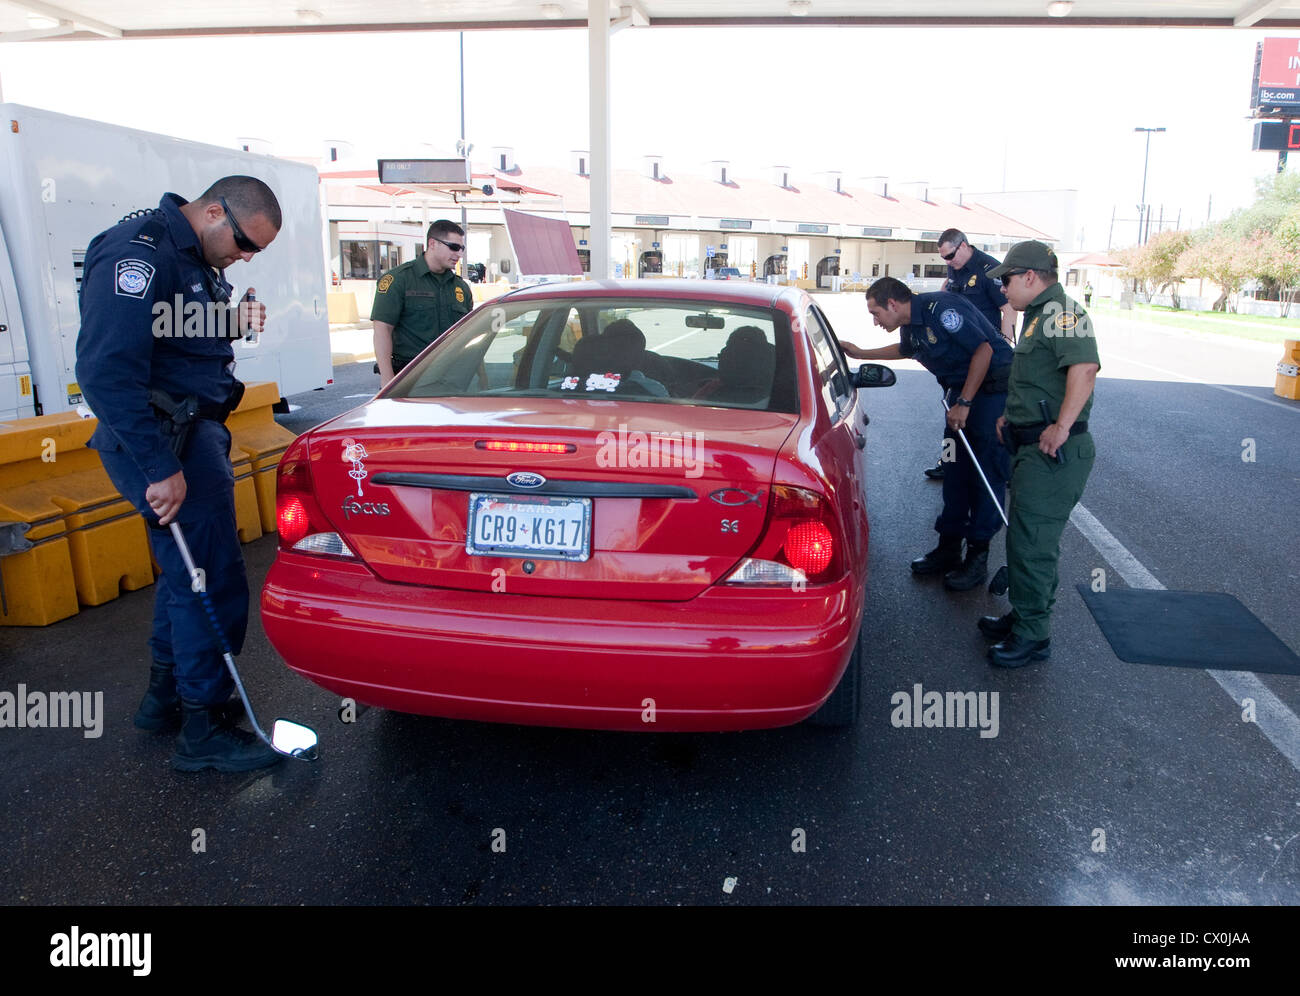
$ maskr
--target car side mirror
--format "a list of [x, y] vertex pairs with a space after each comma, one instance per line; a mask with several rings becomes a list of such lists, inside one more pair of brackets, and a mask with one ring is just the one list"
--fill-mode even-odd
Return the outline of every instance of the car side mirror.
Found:
[[855, 388], [869, 388], [893, 386], [896, 382], [896, 375], [892, 368], [876, 363], [863, 363], [855, 372], [853, 382]]

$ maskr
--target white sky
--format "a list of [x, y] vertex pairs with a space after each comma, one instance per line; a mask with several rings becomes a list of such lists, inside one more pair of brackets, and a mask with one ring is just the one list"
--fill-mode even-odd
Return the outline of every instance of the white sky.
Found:
[[[1168, 133], [1152, 136], [1147, 198], [1153, 209], [1201, 224], [1212, 196], [1215, 219], [1250, 200], [1255, 178], [1273, 172], [1276, 154], [1250, 151], [1249, 89], [1255, 44], [1265, 32], [1200, 29], [647, 28], [623, 30], [611, 39], [614, 165], [634, 168], [643, 154], [663, 154], [666, 171], [702, 172], [709, 159], [730, 159], [732, 176], [764, 176], [763, 168], [780, 162], [803, 174], [838, 168], [847, 180], [873, 175], [983, 191], [1025, 189], [1077, 189], [1086, 249], [1105, 248], [1112, 209], [1133, 220], [1141, 193], [1144, 141], [1134, 126], [1165, 126]], [[459, 134], [458, 37], [454, 32], [0, 44], [0, 80], [4, 100], [223, 145], [242, 135], [268, 139], [280, 155], [319, 155], [325, 138], [351, 141], [362, 158], [452, 155]], [[586, 32], [560, 29], [465, 34], [467, 136], [484, 160], [491, 145], [511, 145], [520, 164], [567, 166], [570, 149], [587, 148]], [[1136, 224], [1116, 225], [1115, 246], [1131, 242]]]

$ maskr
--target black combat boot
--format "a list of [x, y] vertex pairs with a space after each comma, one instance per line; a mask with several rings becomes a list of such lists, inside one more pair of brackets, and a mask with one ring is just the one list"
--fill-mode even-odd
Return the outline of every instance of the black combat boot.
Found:
[[979, 619], [977, 625], [982, 634], [987, 638], [999, 641], [1007, 639], [1012, 633], [1016, 616], [1013, 610], [1001, 616], [984, 616]]
[[944, 575], [944, 585], [949, 591], [965, 591], [984, 584], [987, 579], [988, 542], [967, 540], [965, 558], [961, 566]]
[[176, 750], [171, 760], [172, 766], [180, 771], [198, 771], [209, 768], [225, 772], [239, 772], [260, 769], [277, 763], [284, 757], [266, 745], [252, 733], [241, 729], [227, 722], [222, 715], [223, 707], [205, 705], [181, 700], [182, 719], [181, 728], [176, 741]]
[[[152, 661], [149, 686], [134, 717], [134, 724], [137, 728], [150, 731], [157, 731], [177, 728], [181, 722], [181, 701], [175, 682], [173, 664]], [[218, 707], [223, 722], [234, 724], [246, 714], [241, 700], [236, 692], [230, 700]]]
[[941, 535], [935, 549], [911, 562], [911, 571], [917, 575], [928, 575], [948, 571], [961, 566], [962, 560], [962, 537]]
[[149, 686], [141, 701], [133, 721], [136, 727], [144, 730], [157, 731], [180, 723], [181, 705], [175, 682], [172, 664], [153, 661], [151, 665]]

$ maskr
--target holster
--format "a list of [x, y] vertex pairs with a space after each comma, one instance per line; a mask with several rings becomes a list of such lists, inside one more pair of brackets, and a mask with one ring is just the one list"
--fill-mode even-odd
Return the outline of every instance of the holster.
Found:
[[150, 391], [150, 403], [159, 418], [163, 432], [175, 456], [180, 460], [198, 416], [198, 401], [196, 396], [192, 395], [185, 397], [178, 402], [167, 393], [157, 389]]
[[235, 379], [226, 401], [219, 405], [199, 405], [197, 397], [193, 395], [187, 396], [179, 401], [160, 389], [153, 389], [150, 393], [150, 403], [160, 420], [163, 431], [174, 454], [180, 459], [198, 418], [224, 423], [240, 402], [245, 392], [245, 383]]

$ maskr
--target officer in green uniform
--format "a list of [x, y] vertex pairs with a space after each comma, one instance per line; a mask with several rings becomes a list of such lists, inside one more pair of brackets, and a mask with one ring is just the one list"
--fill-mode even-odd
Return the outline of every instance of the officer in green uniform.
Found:
[[464, 253], [464, 230], [452, 221], [440, 220], [430, 224], [424, 253], [384, 274], [377, 283], [371, 318], [374, 328], [374, 347], [382, 388], [421, 351], [473, 308], [472, 292], [468, 284], [454, 273], [454, 267]]
[[1000, 280], [1010, 305], [1023, 313], [1020, 337], [1014, 352], [1004, 416], [998, 420], [998, 435], [1013, 453], [1007, 549], [1011, 611], [1002, 617], [983, 617], [978, 626], [987, 637], [998, 640], [987, 652], [991, 665], [1012, 668], [1047, 659], [1050, 651], [1050, 619], [1058, 582], [1059, 541], [1071, 511], [1081, 497], [1095, 458], [1095, 443], [1087, 430], [1094, 383], [1100, 364], [1092, 323], [1083, 308], [1066, 296], [1059, 281], [1057, 256], [1042, 242], [1028, 241], [1013, 246], [1000, 266], [988, 272]]

